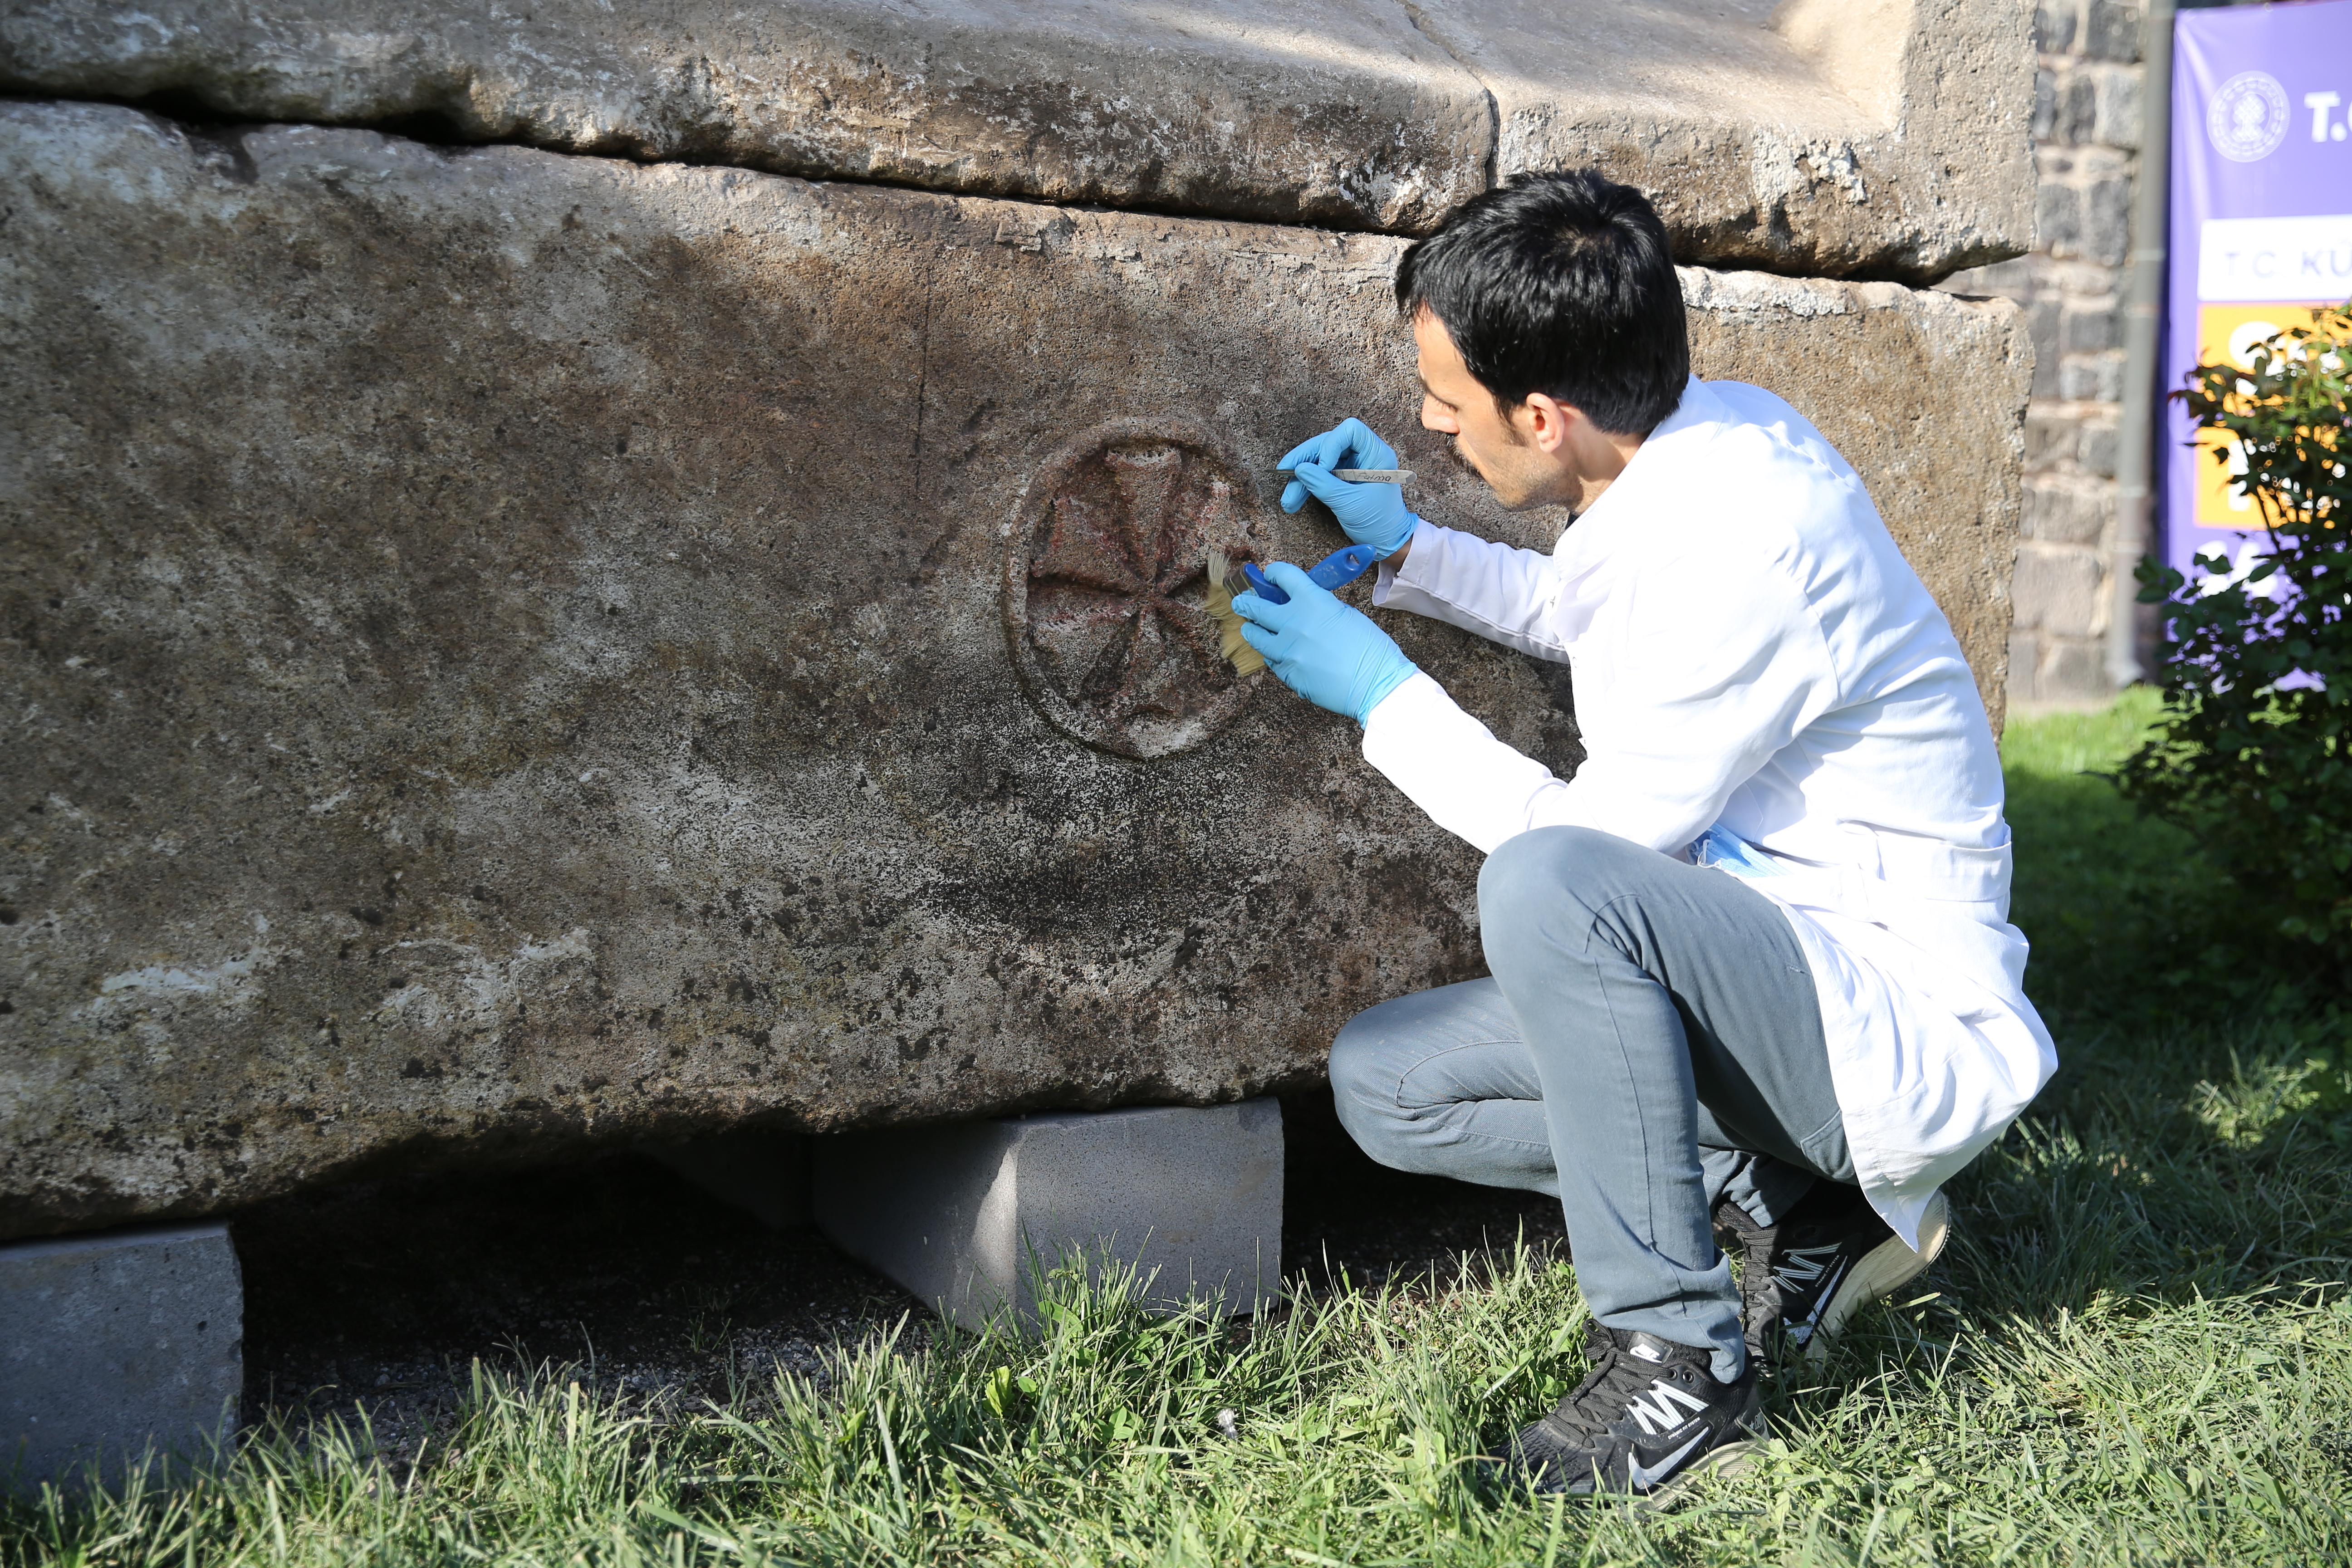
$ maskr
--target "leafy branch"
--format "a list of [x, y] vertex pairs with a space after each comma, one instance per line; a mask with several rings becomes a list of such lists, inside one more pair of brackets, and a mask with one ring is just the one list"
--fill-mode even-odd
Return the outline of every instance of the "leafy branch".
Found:
[[2140, 566], [2141, 602], [2164, 605], [2172, 638], [2162, 673], [2165, 706], [2157, 734], [2123, 765], [2119, 784], [2141, 809], [2187, 826], [2275, 922], [2274, 934], [2318, 946], [2334, 984], [2352, 992], [2352, 304], [2311, 311], [2312, 325], [2281, 331], [2250, 352], [2248, 363], [2198, 365], [2180, 396], [2200, 427], [2228, 435], [2214, 459], [2243, 461], [2231, 484], [2257, 505], [2268, 548], [2248, 571], [2231, 572], [2218, 552], [2200, 559], [2213, 573], [2197, 584], [2151, 560]]

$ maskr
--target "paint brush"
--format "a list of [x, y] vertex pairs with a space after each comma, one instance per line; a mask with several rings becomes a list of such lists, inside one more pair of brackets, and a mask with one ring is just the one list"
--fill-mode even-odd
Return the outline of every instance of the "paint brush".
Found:
[[[1266, 668], [1263, 658], [1241, 635], [1244, 621], [1232, 606], [1236, 593], [1255, 591], [1273, 605], [1288, 604], [1289, 595], [1267, 579], [1255, 564], [1234, 562], [1213, 545], [1208, 552], [1206, 609], [1219, 627], [1221, 651], [1239, 675], [1248, 675]], [[1334, 591], [1370, 569], [1377, 558], [1368, 545], [1351, 544], [1328, 555], [1307, 571], [1309, 582]]]
[[1265, 668], [1264, 658], [1241, 636], [1244, 620], [1233, 608], [1232, 600], [1236, 593], [1249, 591], [1239, 572], [1222, 549], [1213, 546], [1209, 550], [1206, 570], [1206, 609], [1219, 629], [1220, 651], [1239, 676], [1249, 676]]

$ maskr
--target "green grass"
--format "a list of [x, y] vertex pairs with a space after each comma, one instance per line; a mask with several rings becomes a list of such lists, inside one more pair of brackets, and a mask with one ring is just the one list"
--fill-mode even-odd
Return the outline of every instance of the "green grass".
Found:
[[2178, 833], [2137, 821], [2095, 773], [2126, 752], [2151, 707], [2135, 699], [2114, 713], [2022, 721], [2006, 746], [2020, 857], [2016, 916], [2038, 943], [2029, 984], [2052, 1015], [2067, 1066], [2030, 1117], [1957, 1184], [1958, 1240], [1921, 1288], [1859, 1321], [1825, 1369], [1784, 1378], [1772, 1397], [1776, 1438], [1761, 1463], [1661, 1517], [1530, 1500], [1494, 1486], [1475, 1458], [1580, 1375], [1581, 1316], [1570, 1268], [1523, 1253], [1412, 1285], [1298, 1300], [1255, 1329], [1146, 1317], [1119, 1290], [1060, 1281], [1036, 1339], [942, 1337], [910, 1353], [885, 1344], [845, 1350], [825, 1387], [787, 1377], [748, 1384], [726, 1409], [683, 1416], [602, 1396], [573, 1369], [479, 1369], [467, 1415], [410, 1470], [372, 1458], [364, 1429], [262, 1433], [220, 1468], [79, 1505], [52, 1496], [0, 1517], [0, 1560], [30, 1563], [2314, 1563], [2352, 1558], [2352, 1095], [2328, 1035], [2336, 1027], [2244, 942], [2239, 906]]
[[2034, 942], [2028, 987], [2054, 1028], [2110, 1026], [2127, 1018], [2141, 1027], [2242, 1012], [2249, 1003], [2267, 1013], [2276, 978], [2252, 934], [2262, 926], [2235, 889], [2199, 859], [2191, 836], [2165, 823], [2140, 820], [2102, 776], [2135, 748], [2161, 709], [2155, 689], [2141, 686], [2103, 712], [2044, 714], [2011, 724], [2003, 745], [2018, 866], [2012, 916]]

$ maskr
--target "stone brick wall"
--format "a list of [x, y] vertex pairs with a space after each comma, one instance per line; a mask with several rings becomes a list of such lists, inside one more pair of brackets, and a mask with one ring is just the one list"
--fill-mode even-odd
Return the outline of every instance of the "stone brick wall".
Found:
[[2108, 563], [2116, 516], [2116, 427], [2123, 378], [2123, 298], [2141, 117], [2141, 9], [2112, 0], [2042, 0], [2035, 21], [2039, 66], [2033, 132], [2038, 180], [2036, 249], [2013, 260], [1954, 275], [1943, 287], [1965, 294], [2007, 295], [2025, 308], [2037, 356], [2028, 422], [2022, 531], [2012, 590], [2015, 608], [2008, 690], [2011, 702], [2094, 701], [2114, 689], [2105, 668]]

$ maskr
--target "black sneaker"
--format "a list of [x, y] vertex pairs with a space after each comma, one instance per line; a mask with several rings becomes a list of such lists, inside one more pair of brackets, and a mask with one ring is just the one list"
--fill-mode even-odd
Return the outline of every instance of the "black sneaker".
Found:
[[1756, 1366], [1752, 1363], [1736, 1382], [1721, 1384], [1711, 1374], [1711, 1352], [1672, 1343], [1643, 1332], [1614, 1331], [1596, 1324], [1590, 1342], [1597, 1354], [1591, 1374], [1547, 1416], [1517, 1433], [1507, 1459], [1535, 1491], [1572, 1495], [1631, 1494], [1660, 1506], [1695, 1475], [1734, 1471], [1767, 1432]]
[[1718, 1205], [1715, 1217], [1718, 1234], [1736, 1240], [1743, 1254], [1741, 1279], [1744, 1324], [1751, 1362], [1780, 1365], [1798, 1357], [1817, 1362], [1826, 1355], [1829, 1343], [1861, 1306], [1889, 1294], [1924, 1271], [1940, 1253], [1948, 1237], [1948, 1208], [1940, 1191], [1930, 1201], [1918, 1230], [1923, 1247], [1916, 1252], [1895, 1236], [1858, 1188], [1822, 1180], [1780, 1225], [1763, 1228], [1730, 1202]]

